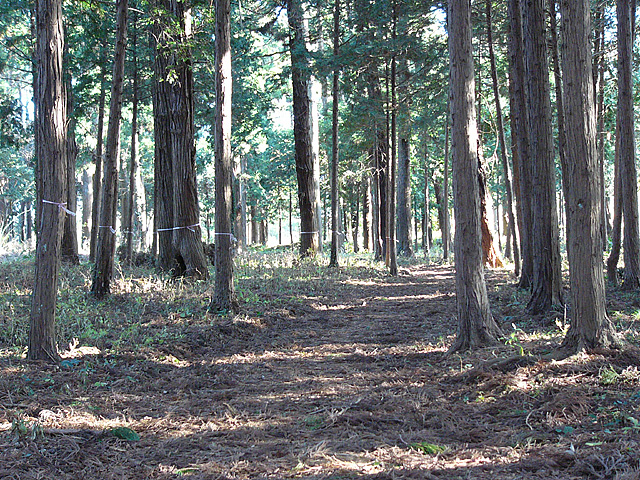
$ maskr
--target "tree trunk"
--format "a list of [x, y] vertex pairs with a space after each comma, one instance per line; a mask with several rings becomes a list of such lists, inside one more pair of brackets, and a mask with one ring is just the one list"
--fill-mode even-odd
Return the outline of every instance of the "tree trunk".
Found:
[[530, 140], [526, 101], [523, 33], [522, 29], [520, 0], [509, 0], [508, 11], [510, 22], [509, 52], [510, 96], [512, 127], [512, 156], [514, 167], [514, 189], [516, 200], [520, 238], [520, 249], [522, 258], [521, 273], [518, 287], [528, 290], [532, 284], [533, 273], [532, 220], [532, 200], [531, 185], [532, 179], [530, 155]]
[[237, 311], [239, 307], [237, 299], [234, 292], [232, 251], [234, 238], [231, 232], [232, 198], [231, 111], [232, 84], [230, 34], [230, 0], [216, 0], [216, 36], [215, 49], [216, 114], [215, 133], [215, 223], [216, 227], [215, 246], [215, 289], [211, 307], [219, 311]]
[[116, 0], [117, 11], [116, 22], [116, 46], [115, 51], [110, 102], [109, 124], [108, 124], [102, 201], [96, 255], [96, 262], [93, 279], [92, 292], [98, 299], [102, 299], [110, 293], [110, 284], [113, 273], [116, 239], [115, 226], [117, 208], [118, 188], [118, 172], [120, 145], [120, 130], [122, 103], [122, 95], [127, 32], [128, 0]]
[[135, 213], [137, 209], [136, 200], [136, 182], [138, 170], [137, 147], [138, 133], [137, 129], [138, 113], [138, 74], [137, 51], [137, 34], [136, 25], [137, 15], [134, 11], [133, 17], [131, 46], [132, 58], [132, 109], [131, 132], [131, 146], [129, 170], [129, 181], [128, 204], [127, 214], [124, 219], [123, 232], [126, 237], [124, 260], [126, 264], [131, 265], [133, 251], [134, 219]]
[[[449, 207], [449, 132], [449, 121], [450, 117], [447, 113], [445, 124], [445, 152], [443, 176], [442, 202], [438, 202], [442, 209], [442, 222], [440, 223], [442, 239], [443, 255], [443, 261], [448, 262], [450, 258], [449, 253], [451, 242], [451, 233]], [[437, 191], [433, 185], [437, 196]]]
[[[606, 314], [606, 308], [602, 251], [601, 229], [600, 176], [592, 174], [597, 171], [597, 156], [590, 40], [590, 0], [562, 0], [564, 102], [567, 125], [567, 155], [563, 178], [565, 184], [567, 223], [567, 246], [569, 262], [572, 303], [572, 321], [562, 346], [572, 352], [619, 344], [620, 340]], [[551, 15], [555, 15], [555, 1], [552, 1]]]
[[452, 137], [454, 206], [456, 227], [455, 240], [455, 267], [458, 326], [456, 340], [448, 352], [455, 352], [496, 343], [501, 331], [491, 315], [486, 287], [482, 260], [479, 187], [477, 177], [477, 132], [474, 103], [474, 83], [471, 31], [471, 6], [469, 0], [450, 0], [449, 5], [449, 43], [450, 65], [450, 104], [452, 121]]
[[632, 68], [633, 33], [632, 28], [632, 19], [635, 15], [635, 0], [617, 0], [618, 37], [618, 112], [617, 121], [619, 125], [619, 163], [621, 183], [621, 193], [624, 224], [624, 235], [623, 240], [625, 269], [622, 288], [626, 290], [632, 290], [640, 287], [640, 237], [638, 211], [637, 173], [635, 163], [634, 114]]
[[171, 11], [180, 28], [180, 33], [171, 56], [171, 70], [176, 79], [170, 83], [170, 129], [173, 182], [173, 218], [174, 222], [172, 235], [173, 253], [176, 259], [173, 275], [184, 276], [199, 279], [207, 279], [209, 275], [207, 259], [204, 253], [200, 228], [195, 159], [194, 94], [190, 44], [191, 40], [191, 17], [190, 6], [179, 0], [170, 0]]
[[339, 147], [338, 131], [339, 113], [339, 71], [338, 62], [340, 35], [339, 32], [339, 22], [340, 4], [339, 0], [335, 0], [334, 7], [333, 58], [335, 64], [333, 74], [333, 89], [332, 93], [333, 97], [332, 118], [332, 151], [330, 176], [331, 188], [331, 223], [332, 237], [329, 267], [338, 267], [338, 205], [339, 183], [338, 175]]
[[169, 63], [170, 51], [170, 40], [166, 25], [170, 22], [168, 18], [168, 0], [158, 0], [156, 4], [159, 14], [154, 25], [154, 35], [155, 43], [153, 107], [154, 127], [154, 227], [157, 250], [157, 266], [160, 271], [171, 272], [175, 266], [175, 257], [173, 253], [172, 235], [174, 224], [173, 201], [173, 176], [171, 130], [171, 124], [169, 108], [170, 100], [169, 87], [170, 69]]
[[398, 167], [398, 188], [397, 213], [398, 253], [410, 258], [413, 254], [412, 248], [411, 227], [411, 201], [410, 168], [409, 141], [407, 137], [402, 137], [399, 142]]
[[606, 200], [605, 167], [605, 135], [604, 131], [605, 125], [604, 105], [605, 91], [604, 87], [605, 83], [604, 79], [605, 69], [605, 27], [604, 10], [605, 6], [602, 1], [596, 8], [596, 15], [597, 23], [595, 27], [596, 35], [596, 43], [597, 47], [594, 53], [594, 58], [596, 62], [594, 66], [594, 76], [597, 87], [597, 92], [596, 107], [598, 154], [598, 160], [601, 190], [602, 218], [602, 229], [603, 251], [607, 251], [609, 230], [609, 221], [607, 213]]
[[28, 359], [55, 362], [60, 358], [57, 349], [55, 321], [56, 300], [60, 262], [60, 252], [65, 212], [63, 206], [67, 200], [66, 157], [66, 102], [63, 81], [62, 61], [63, 53], [63, 28], [62, 5], [60, 0], [37, 0], [36, 5], [36, 37], [37, 79], [35, 83], [35, 132], [38, 164], [37, 189], [40, 193], [41, 202], [35, 266], [35, 275], [30, 318]]
[[352, 192], [352, 198], [351, 225], [352, 231], [353, 249], [354, 253], [359, 253], [359, 246], [358, 242], [359, 234], [359, 198], [360, 200], [358, 189], [354, 188]]
[[294, 127], [295, 153], [295, 160], [298, 185], [298, 197], [300, 213], [300, 256], [316, 255], [318, 249], [318, 225], [313, 169], [313, 156], [310, 127], [309, 74], [308, 56], [305, 37], [303, 12], [301, 0], [287, 0], [287, 8], [290, 31], [290, 45], [292, 72]]
[[533, 264], [532, 295], [527, 307], [528, 312], [532, 314], [544, 314], [555, 306], [563, 305], [557, 210], [555, 188], [556, 187], [551, 118], [550, 89], [548, 61], [547, 37], [545, 19], [544, 0], [527, 0], [522, 4], [526, 69], [528, 93], [527, 98], [532, 166], [532, 199], [533, 227], [532, 232]]
[[97, 241], [98, 237], [100, 211], [102, 188], [103, 143], [104, 120], [105, 112], [107, 61], [106, 58], [106, 36], [101, 46], [100, 53], [100, 92], [98, 109], [97, 132], [96, 149], [94, 155], [95, 170], [93, 180], [93, 195], [91, 213], [90, 258], [90, 262], [94, 262], [96, 258]]
[[68, 73], [65, 84], [67, 108], [67, 127], [66, 158], [67, 190], [66, 208], [71, 212], [65, 216], [64, 223], [64, 230], [61, 247], [61, 260], [66, 263], [73, 265], [79, 265], [77, 229], [76, 219], [77, 215], [76, 169], [76, 160], [78, 152], [78, 147], [76, 141], [76, 122], [74, 110], [74, 102], [71, 77]]
[[[492, 0], [487, 0], [486, 5], [487, 29], [487, 33], [491, 72], [496, 113], [500, 154], [504, 179], [507, 212], [509, 224], [508, 228], [513, 242], [513, 257], [515, 268], [515, 275], [520, 276], [520, 255], [515, 226], [516, 226], [513, 204], [513, 198], [511, 178], [511, 173], [506, 151], [506, 144], [499, 90], [496, 65], [493, 44], [492, 19], [491, 6]], [[511, 245], [508, 237], [507, 239], [507, 245]]]
[[396, 97], [397, 63], [395, 45], [397, 37], [397, 24], [398, 20], [397, 5], [397, 0], [393, 0], [392, 9], [392, 44], [394, 49], [391, 60], [391, 126], [390, 131], [391, 143], [391, 160], [389, 166], [388, 233], [388, 241], [387, 248], [390, 273], [393, 277], [398, 275], [396, 234], [396, 217], [395, 213], [396, 199], [396, 181], [397, 159], [397, 95]]
[[495, 247], [493, 234], [489, 226], [487, 203], [488, 195], [486, 184], [486, 175], [483, 163], [480, 155], [478, 155], [478, 173], [477, 175], [479, 187], [480, 204], [481, 226], [481, 234], [482, 256], [483, 264], [487, 265], [492, 268], [502, 268], [504, 265]]
[[371, 187], [370, 178], [367, 176], [363, 176], [361, 183], [362, 205], [362, 221], [363, 243], [363, 249], [368, 251], [370, 248], [370, 221]]
[[619, 138], [618, 129], [616, 129], [615, 157], [614, 164], [614, 209], [613, 222], [611, 236], [611, 250], [607, 262], [607, 278], [609, 283], [613, 286], [618, 286], [618, 276], [617, 271], [621, 247], [622, 219], [622, 208], [621, 187], [622, 181], [620, 177], [619, 158]]
[[82, 173], [82, 202], [83, 206], [82, 211], [82, 243], [89, 239], [90, 239], [91, 229], [91, 206], [93, 202], [93, 190], [91, 180], [91, 176], [88, 168], [85, 168]]

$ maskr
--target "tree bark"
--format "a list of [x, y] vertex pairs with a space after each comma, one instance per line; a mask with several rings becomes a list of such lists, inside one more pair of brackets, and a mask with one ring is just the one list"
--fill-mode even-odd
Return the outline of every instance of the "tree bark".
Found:
[[93, 195], [91, 213], [90, 258], [90, 262], [95, 262], [97, 245], [102, 188], [103, 143], [106, 90], [106, 76], [107, 72], [106, 63], [106, 36], [101, 46], [100, 53], [100, 92], [98, 106], [97, 132], [96, 149], [94, 155], [95, 170], [93, 180]]
[[397, 97], [396, 93], [397, 67], [396, 49], [398, 16], [397, 7], [397, 0], [393, 0], [392, 9], [392, 48], [394, 49], [391, 59], [391, 73], [390, 77], [391, 87], [391, 116], [390, 137], [391, 151], [389, 169], [389, 187], [388, 210], [388, 241], [387, 250], [389, 262], [389, 269], [392, 276], [398, 276], [396, 233], [396, 217], [395, 213], [396, 199], [397, 145], [398, 136], [397, 131]]
[[338, 174], [339, 148], [338, 130], [339, 114], [339, 69], [338, 65], [339, 47], [340, 38], [339, 29], [340, 4], [339, 0], [335, 0], [334, 5], [333, 58], [334, 63], [333, 76], [333, 87], [332, 94], [333, 98], [332, 117], [332, 151], [330, 176], [331, 188], [331, 224], [332, 236], [329, 267], [339, 267], [338, 256], [338, 206], [339, 184]]
[[449, 352], [460, 351], [496, 343], [501, 331], [491, 315], [484, 276], [481, 242], [480, 199], [477, 177], [477, 131], [474, 101], [474, 79], [471, 34], [471, 6], [469, 0], [450, 0], [449, 5], [450, 102], [452, 122], [453, 182], [456, 229], [455, 238], [455, 261], [456, 293], [458, 322], [457, 337]]
[[511, 178], [511, 173], [506, 151], [506, 144], [500, 98], [496, 64], [493, 43], [491, 0], [487, 0], [486, 5], [487, 29], [487, 34], [491, 73], [496, 113], [498, 133], [499, 147], [504, 179], [507, 212], [509, 224], [509, 230], [512, 239], [513, 255], [516, 276], [520, 276], [520, 254], [516, 231], [516, 224], [513, 205], [513, 196]]
[[115, 227], [118, 195], [118, 172], [120, 145], [120, 129], [122, 105], [122, 95], [127, 34], [128, 0], [116, 0], [116, 44], [113, 69], [109, 120], [107, 134], [104, 181], [95, 265], [92, 288], [92, 292], [97, 299], [102, 299], [110, 293], [110, 284], [113, 273], [116, 239]]
[[361, 181], [362, 207], [362, 221], [363, 243], [363, 250], [370, 250], [370, 221], [371, 187], [370, 179], [368, 176], [364, 176]]
[[137, 149], [138, 131], [137, 123], [138, 119], [138, 73], [137, 50], [137, 35], [136, 24], [137, 16], [134, 11], [133, 18], [131, 46], [132, 60], [132, 109], [131, 132], [131, 146], [129, 170], [129, 181], [128, 204], [127, 214], [123, 223], [123, 232], [126, 237], [124, 261], [126, 264], [131, 265], [133, 252], [134, 222], [134, 218], [137, 208], [136, 201], [137, 197], [136, 192], [136, 184], [138, 169]]
[[[565, 184], [567, 223], [567, 241], [572, 301], [572, 322], [561, 347], [573, 352], [620, 344], [620, 340], [606, 314], [606, 307], [602, 252], [601, 227], [600, 176], [594, 173], [598, 171], [590, 37], [590, 0], [562, 0], [564, 102], [567, 125], [567, 155], [563, 178]], [[555, 5], [551, 12], [555, 16]]]
[[41, 202], [35, 266], [35, 275], [30, 318], [28, 360], [59, 361], [56, 338], [55, 313], [60, 263], [60, 252], [65, 212], [63, 208], [67, 198], [66, 159], [66, 139], [67, 133], [66, 102], [63, 81], [63, 21], [61, 0], [37, 0], [36, 5], [36, 37], [37, 79], [35, 83], [35, 131], [38, 165], [37, 188]]
[[624, 234], [623, 241], [625, 265], [622, 288], [626, 290], [632, 290], [640, 287], [640, 237], [638, 211], [637, 176], [635, 161], [634, 116], [633, 93], [632, 64], [633, 39], [632, 19], [635, 15], [635, 0], [617, 0], [618, 39], [618, 112], [617, 121], [619, 125], [619, 165], [620, 171], [622, 207], [624, 223]]
[[544, 0], [526, 0], [522, 5], [525, 53], [525, 63], [527, 78], [527, 109], [528, 113], [532, 164], [532, 204], [533, 222], [532, 234], [533, 268], [532, 295], [527, 307], [528, 312], [532, 314], [544, 314], [554, 307], [563, 304], [557, 210], [555, 186], [555, 165], [554, 161], [551, 116], [550, 90], [546, 25], [544, 11]]
[[163, 16], [154, 24], [155, 38], [154, 81], [153, 101], [154, 119], [154, 227], [157, 250], [157, 266], [160, 271], [171, 272], [174, 267], [174, 261], [172, 238], [172, 229], [174, 225], [172, 185], [173, 178], [172, 149], [170, 130], [169, 95], [169, 38], [166, 27], [160, 22], [167, 22], [167, 11], [168, 5], [166, 1], [159, 1], [156, 6]]
[[71, 74], [67, 73], [65, 82], [67, 109], [67, 130], [66, 153], [67, 190], [66, 208], [71, 212], [65, 216], [64, 223], [64, 230], [61, 247], [61, 260], [66, 263], [73, 265], [79, 265], [80, 261], [78, 251], [77, 224], [76, 225], [77, 209], [76, 174], [76, 160], [78, 152], [78, 148], [75, 136], [76, 134], [76, 121], [74, 113], [74, 103]]
[[82, 202], [83, 206], [82, 213], [82, 243], [89, 239], [91, 234], [91, 206], [93, 202], [93, 191], [89, 169], [85, 168], [82, 174]]
[[614, 207], [611, 237], [611, 248], [609, 256], [607, 259], [607, 278], [609, 283], [613, 286], [618, 286], [618, 275], [617, 271], [621, 247], [622, 221], [622, 210], [621, 187], [622, 181], [620, 177], [619, 158], [619, 141], [618, 129], [616, 129], [615, 157], [614, 164]]
[[512, 157], [514, 165], [514, 181], [520, 238], [520, 249], [522, 258], [521, 273], [518, 287], [528, 289], [532, 286], [533, 267], [532, 227], [533, 223], [531, 203], [532, 199], [531, 186], [532, 178], [530, 154], [530, 142], [529, 127], [527, 117], [523, 37], [520, 0], [509, 0], [508, 11], [510, 22], [509, 52], [510, 96], [512, 126]]
[[398, 182], [397, 217], [398, 229], [397, 227], [398, 239], [398, 253], [406, 257], [411, 257], [413, 254], [411, 232], [411, 202], [410, 167], [409, 144], [408, 136], [402, 136], [399, 142], [398, 167]]
[[216, 36], [215, 49], [216, 114], [215, 133], [215, 222], [216, 226], [215, 249], [215, 289], [211, 307], [219, 311], [237, 311], [239, 307], [234, 291], [232, 250], [234, 237], [231, 232], [232, 199], [231, 110], [232, 84], [230, 34], [230, 13], [231, 9], [230, 0], [216, 0]]
[[[447, 114], [445, 125], [445, 152], [443, 176], [442, 201], [438, 203], [440, 204], [442, 209], [442, 220], [439, 224], [441, 228], [443, 255], [443, 261], [448, 262], [450, 257], [449, 253], [451, 242], [451, 232], [449, 206], [449, 161], [450, 157], [449, 148], [449, 141], [450, 137], [449, 132], [449, 128], [450, 114]], [[436, 184], [434, 182], [434, 190], [437, 196]]]
[[174, 39], [175, 45], [171, 57], [171, 70], [176, 79], [169, 84], [170, 108], [170, 129], [172, 166], [173, 220], [172, 242], [175, 259], [173, 275], [204, 279], [209, 277], [208, 266], [201, 238], [196, 175], [195, 156], [194, 92], [190, 42], [191, 38], [191, 7], [181, 0], [170, 0], [171, 12], [179, 28], [178, 38]]
[[308, 56], [305, 37], [303, 12], [301, 0], [287, 0], [287, 8], [290, 31], [290, 45], [292, 72], [294, 127], [295, 153], [295, 160], [298, 185], [298, 197], [300, 213], [300, 256], [316, 255], [318, 249], [318, 228], [317, 210], [314, 191], [313, 158], [310, 125], [309, 76]]

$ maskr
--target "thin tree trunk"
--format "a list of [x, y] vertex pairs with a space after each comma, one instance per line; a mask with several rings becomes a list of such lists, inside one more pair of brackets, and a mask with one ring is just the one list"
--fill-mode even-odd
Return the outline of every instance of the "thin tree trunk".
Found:
[[594, 78], [596, 78], [597, 92], [596, 107], [598, 154], [598, 160], [601, 190], [602, 218], [602, 229], [603, 251], [607, 251], [609, 230], [609, 221], [607, 213], [605, 174], [605, 135], [604, 131], [605, 125], [604, 105], [605, 89], [604, 75], [605, 73], [605, 53], [604, 49], [605, 35], [604, 2], [600, 2], [596, 9], [596, 42], [597, 48], [593, 55], [596, 62], [594, 66]]
[[[488, 45], [492, 80], [497, 122], [501, 162], [503, 171], [507, 211], [509, 226], [509, 231], [513, 240], [513, 256], [516, 276], [520, 276], [520, 255], [515, 228], [516, 224], [513, 205], [513, 198], [510, 167], [507, 157], [505, 136], [499, 90], [496, 65], [493, 44], [492, 19], [491, 6], [492, 0], [487, 0], [486, 5], [487, 31]], [[509, 238], [507, 238], [507, 244], [510, 245]]]
[[413, 256], [411, 233], [411, 199], [409, 141], [407, 137], [401, 137], [399, 142], [398, 165], [398, 177], [397, 222], [398, 226], [397, 230], [398, 238], [398, 252], [407, 258]]
[[450, 246], [451, 233], [449, 209], [449, 139], [449, 114], [447, 114], [445, 124], [445, 152], [443, 176], [442, 201], [438, 203], [442, 206], [442, 223], [440, 223], [442, 239], [443, 255], [443, 261], [448, 262], [450, 258], [449, 254]]
[[532, 286], [533, 267], [532, 227], [533, 223], [531, 201], [532, 203], [531, 185], [532, 179], [530, 153], [530, 138], [527, 117], [523, 37], [520, 0], [509, 0], [508, 9], [508, 15], [510, 22], [509, 55], [510, 87], [510, 95], [512, 126], [512, 156], [514, 167], [514, 181], [520, 238], [520, 248], [522, 259], [521, 274], [518, 286], [523, 289], [528, 289]]
[[55, 362], [60, 358], [57, 348], [55, 318], [56, 301], [60, 263], [60, 252], [65, 212], [63, 208], [67, 198], [66, 161], [66, 107], [62, 63], [64, 38], [63, 33], [62, 2], [58, 0], [36, 0], [36, 56], [37, 74], [34, 93], [36, 110], [35, 131], [38, 165], [37, 188], [41, 202], [36, 254], [34, 287], [33, 291], [30, 318], [28, 359]]
[[216, 227], [215, 250], [215, 291], [211, 306], [219, 311], [238, 311], [239, 305], [234, 291], [233, 274], [232, 243], [233, 236], [231, 232], [232, 197], [231, 118], [232, 76], [231, 65], [230, 28], [230, 13], [231, 9], [230, 0], [216, 0], [216, 46], [215, 65], [216, 98], [215, 153], [215, 223]]
[[394, 50], [391, 61], [391, 133], [391, 161], [389, 167], [389, 214], [388, 231], [389, 241], [387, 247], [389, 254], [389, 266], [391, 276], [398, 276], [396, 238], [396, 216], [394, 211], [396, 203], [396, 181], [397, 159], [397, 109], [396, 86], [396, 76], [397, 62], [395, 49], [396, 47], [398, 14], [397, 9], [397, 0], [393, 0], [392, 24], [392, 42]]
[[67, 108], [67, 130], [66, 153], [67, 192], [66, 207], [71, 213], [66, 215], [64, 221], [64, 230], [61, 247], [61, 258], [63, 262], [73, 265], [79, 265], [77, 229], [76, 219], [77, 215], [76, 169], [76, 160], [78, 152], [78, 147], [76, 141], [76, 122], [74, 110], [74, 102], [71, 75], [67, 74], [67, 78], [65, 83]]
[[138, 166], [137, 151], [138, 130], [137, 126], [138, 116], [138, 74], [137, 51], [137, 15], [134, 11], [133, 18], [131, 46], [132, 58], [132, 110], [131, 133], [131, 148], [129, 170], [129, 181], [128, 206], [126, 218], [124, 218], [123, 232], [126, 238], [124, 261], [126, 264], [131, 265], [133, 252], [134, 218], [136, 210], [136, 183]]
[[609, 283], [613, 286], [618, 286], [618, 276], [617, 271], [621, 248], [622, 224], [622, 199], [621, 197], [622, 181], [620, 177], [619, 154], [619, 139], [618, 128], [616, 128], [616, 134], [614, 168], [614, 203], [613, 222], [611, 236], [611, 250], [607, 262], [607, 278]]
[[334, 63], [333, 78], [333, 89], [332, 94], [333, 98], [332, 117], [332, 151], [330, 176], [331, 186], [331, 223], [332, 237], [329, 267], [338, 267], [338, 203], [339, 181], [338, 177], [339, 145], [338, 133], [339, 97], [339, 71], [338, 62], [340, 37], [339, 28], [340, 4], [339, 0], [335, 0], [334, 5], [333, 58]]
[[115, 226], [117, 207], [118, 170], [120, 146], [120, 127], [122, 104], [121, 100], [122, 96], [127, 33], [128, 0], [116, 0], [117, 11], [116, 24], [116, 45], [113, 70], [109, 120], [107, 135], [104, 182], [95, 266], [92, 290], [97, 299], [102, 299], [110, 293], [110, 284], [113, 273], [116, 239]]
[[90, 238], [91, 230], [91, 207], [93, 200], [93, 191], [91, 179], [88, 168], [84, 168], [82, 175], [82, 202], [83, 206], [82, 211], [82, 244]]
[[97, 135], [96, 146], [94, 157], [95, 169], [93, 179], [93, 195], [91, 213], [90, 255], [90, 262], [95, 262], [99, 224], [102, 187], [103, 144], [104, 119], [105, 113], [106, 87], [106, 76], [107, 72], [106, 61], [106, 37], [101, 45], [100, 54], [100, 92], [98, 106]]
[[363, 242], [363, 250], [370, 250], [370, 221], [371, 187], [370, 179], [368, 176], [364, 176], [361, 181], [362, 207], [362, 220]]

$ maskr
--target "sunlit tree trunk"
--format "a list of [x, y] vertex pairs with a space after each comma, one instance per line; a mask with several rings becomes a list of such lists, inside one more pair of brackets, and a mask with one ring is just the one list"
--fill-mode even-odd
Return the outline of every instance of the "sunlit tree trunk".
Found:
[[238, 310], [238, 303], [234, 293], [232, 249], [233, 239], [231, 227], [232, 199], [231, 113], [232, 80], [231, 69], [230, 24], [230, 0], [216, 0], [216, 16], [215, 69], [216, 103], [215, 146], [215, 207], [215, 222], [216, 226], [215, 247], [215, 288], [212, 307], [219, 311]]
[[456, 339], [449, 352], [454, 352], [496, 343], [501, 333], [490, 312], [482, 259], [479, 185], [477, 178], [477, 131], [474, 101], [474, 78], [471, 36], [471, 6], [469, 0], [450, 0], [449, 5], [450, 102], [452, 123], [453, 183], [456, 230], [455, 237], [455, 270], [458, 326]]
[[35, 131], [38, 165], [37, 188], [41, 202], [35, 266], [35, 276], [30, 317], [28, 360], [59, 361], [56, 338], [55, 314], [63, 228], [65, 213], [63, 205], [66, 201], [66, 137], [67, 133], [66, 102], [63, 81], [63, 33], [62, 2], [58, 0], [36, 0], [36, 55], [37, 75], [35, 85]]

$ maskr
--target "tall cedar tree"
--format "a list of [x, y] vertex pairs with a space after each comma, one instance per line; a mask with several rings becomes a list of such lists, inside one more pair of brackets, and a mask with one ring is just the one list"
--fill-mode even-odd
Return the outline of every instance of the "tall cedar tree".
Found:
[[103, 188], [95, 267], [92, 288], [92, 293], [100, 300], [110, 293], [110, 284], [113, 274], [116, 239], [116, 233], [115, 229], [117, 208], [118, 190], [118, 170], [120, 150], [120, 130], [122, 106], [122, 95], [127, 34], [128, 0], [116, 0], [117, 11], [116, 18], [116, 43], [113, 69], [109, 119], [107, 135]]
[[338, 244], [339, 240], [338, 233], [339, 226], [338, 212], [339, 190], [338, 167], [339, 144], [338, 133], [339, 109], [339, 68], [338, 64], [339, 46], [340, 37], [339, 32], [339, 22], [340, 4], [339, 0], [335, 0], [334, 9], [333, 55], [334, 62], [333, 81], [333, 90], [332, 94], [333, 98], [332, 115], [332, 149], [331, 172], [330, 180], [331, 182], [331, 222], [332, 236], [330, 258], [330, 266], [338, 267]]
[[[572, 301], [572, 321], [562, 346], [572, 351], [610, 346], [619, 342], [613, 326], [606, 314], [601, 228], [600, 176], [593, 173], [598, 171], [597, 158], [595, 108], [593, 93], [594, 89], [592, 71], [590, 5], [589, 0], [563, 0], [561, 4], [562, 11], [564, 108], [566, 117], [567, 159], [563, 177], [566, 195], [567, 229], [567, 243]], [[555, 6], [551, 11], [555, 14]]]
[[171, 57], [172, 63], [171, 67], [174, 80], [169, 82], [169, 94], [170, 130], [172, 165], [173, 230], [163, 234], [172, 236], [172, 249], [174, 257], [173, 275], [205, 279], [209, 276], [207, 260], [201, 238], [201, 230], [199, 222], [199, 209], [196, 174], [195, 126], [194, 117], [194, 89], [190, 42], [192, 33], [190, 6], [186, 0], [170, 0], [170, 9], [179, 30], [174, 39], [174, 50]]
[[532, 231], [533, 272], [532, 295], [527, 308], [531, 314], [541, 314], [562, 303], [562, 287], [558, 224], [555, 188], [555, 167], [553, 151], [549, 71], [544, 0], [525, 0], [522, 4], [525, 56], [525, 66], [527, 81], [527, 106], [530, 140], [530, 160], [532, 164]]
[[523, 36], [520, 0], [509, 0], [508, 13], [510, 24], [509, 47], [510, 105], [512, 129], [512, 158], [514, 166], [514, 195], [516, 199], [518, 223], [520, 235], [520, 248], [522, 259], [519, 287], [527, 289], [531, 287], [533, 275], [532, 230], [533, 221], [532, 216], [530, 142], [529, 127], [527, 117], [526, 102], [524, 56]]
[[389, 166], [388, 203], [388, 237], [387, 254], [389, 269], [392, 276], [398, 276], [396, 233], [396, 181], [397, 159], [397, 97], [396, 92], [397, 70], [397, 59], [396, 50], [398, 13], [397, 8], [397, 0], [393, 0], [392, 9], [392, 44], [393, 52], [391, 60], [391, 72], [390, 76], [391, 88], [391, 114], [390, 135], [391, 153]]
[[621, 191], [624, 231], [623, 241], [625, 266], [624, 273], [623, 288], [631, 290], [640, 287], [640, 240], [637, 189], [637, 173], [635, 163], [634, 119], [632, 66], [633, 32], [632, 27], [635, 14], [635, 0], [617, 0], [618, 43], [618, 105], [617, 122], [619, 126], [619, 168], [621, 183]]
[[450, 105], [452, 121], [453, 186], [456, 229], [455, 238], [455, 267], [458, 326], [457, 337], [449, 352], [454, 352], [494, 344], [501, 333], [490, 312], [482, 259], [480, 205], [479, 187], [477, 177], [477, 132], [474, 99], [475, 86], [471, 36], [471, 6], [469, 0], [451, 0], [449, 4]]
[[94, 154], [95, 171], [93, 178], [93, 195], [91, 209], [90, 257], [90, 261], [94, 263], [96, 256], [100, 210], [102, 190], [103, 148], [104, 121], [105, 113], [107, 63], [106, 60], [106, 35], [100, 47], [100, 91], [98, 105], [97, 131], [96, 148]]
[[231, 226], [232, 204], [232, 160], [231, 156], [232, 98], [231, 51], [230, 42], [230, 0], [216, 0], [216, 17], [215, 68], [216, 103], [215, 138], [215, 225], [216, 229], [215, 244], [215, 289], [212, 307], [219, 311], [237, 310], [237, 301], [235, 297], [233, 279], [232, 239]]
[[154, 24], [154, 72], [153, 105], [154, 139], [154, 222], [155, 239], [154, 243], [157, 247], [157, 256], [156, 265], [162, 271], [171, 271], [174, 266], [174, 259], [172, 247], [172, 229], [174, 223], [172, 189], [173, 170], [172, 163], [172, 148], [170, 131], [171, 127], [169, 107], [170, 100], [169, 95], [170, 46], [172, 42], [170, 35], [171, 19], [169, 13], [169, 0], [157, 0], [155, 5], [157, 13]]
[[319, 247], [318, 240], [319, 236], [315, 190], [311, 133], [309, 88], [310, 76], [304, 26], [303, 10], [301, 0], [287, 0], [287, 8], [290, 31], [290, 45], [293, 97], [295, 156], [296, 171], [298, 183], [298, 197], [300, 213], [300, 256], [315, 255]]
[[41, 202], [36, 254], [35, 277], [30, 320], [28, 360], [58, 361], [59, 357], [56, 340], [55, 313], [58, 278], [65, 211], [63, 207], [66, 201], [66, 140], [67, 132], [66, 103], [63, 82], [63, 24], [61, 0], [37, 0], [36, 5], [36, 72], [35, 87], [36, 125], [37, 188]]

